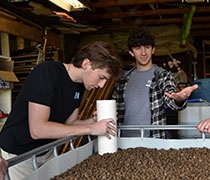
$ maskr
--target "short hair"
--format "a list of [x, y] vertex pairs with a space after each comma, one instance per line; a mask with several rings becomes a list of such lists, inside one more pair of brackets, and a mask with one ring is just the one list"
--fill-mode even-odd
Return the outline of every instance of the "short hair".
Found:
[[84, 59], [86, 58], [89, 59], [92, 65], [92, 68], [95, 69], [97, 68], [102, 69], [106, 68], [108, 73], [112, 76], [119, 77], [121, 74], [122, 64], [121, 66], [121, 61], [118, 55], [113, 49], [111, 45], [105, 42], [99, 41], [98, 41], [88, 44], [81, 48], [73, 58], [71, 62], [74, 66], [80, 68]]
[[130, 33], [128, 37], [128, 48], [131, 52], [132, 48], [133, 48], [141, 46], [144, 46], [151, 45], [153, 49], [155, 45], [155, 39], [153, 35], [148, 29], [144, 28], [143, 28], [138, 31]]

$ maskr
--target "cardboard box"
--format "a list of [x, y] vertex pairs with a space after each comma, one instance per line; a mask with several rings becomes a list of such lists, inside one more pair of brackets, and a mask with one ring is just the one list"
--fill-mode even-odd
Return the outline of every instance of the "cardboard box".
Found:
[[0, 56], [0, 88], [5, 89], [12, 88], [13, 86], [12, 82], [19, 82], [19, 81], [14, 72], [13, 73], [14, 61], [11, 61], [11, 58], [3, 56]]

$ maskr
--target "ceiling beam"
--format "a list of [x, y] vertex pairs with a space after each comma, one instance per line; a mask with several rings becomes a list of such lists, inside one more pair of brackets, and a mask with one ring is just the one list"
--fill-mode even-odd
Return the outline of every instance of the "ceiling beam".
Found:
[[[94, 23], [95, 26], [104, 27], [118, 26], [119, 28], [119, 25], [124, 26], [141, 25], [155, 25], [170, 24], [174, 24], [178, 23], [181, 24], [183, 23], [183, 19], [182, 17], [178, 17], [176, 18], [169, 18], [151, 19], [147, 19], [129, 20], [125, 20], [113, 22], [107, 22], [105, 23], [104, 21], [102, 22], [99, 21], [95, 22]], [[199, 23], [203, 22], [205, 23], [210, 22], [210, 17], [193, 17], [192, 21], [192, 25], [194, 23]], [[91, 25], [91, 22], [90, 23]]]
[[[107, 13], [99, 15], [97, 13], [97, 17], [95, 14], [91, 15], [86, 15], [81, 17], [80, 16], [78, 20], [88, 20], [86, 21], [93, 20], [103, 19], [116, 18], [134, 17], [152, 16], [157, 15], [167, 15], [172, 14], [170, 15], [179, 14], [183, 14], [188, 12], [189, 8], [185, 8], [187, 7], [183, 8], [179, 8], [163, 9], [150, 10], [138, 11], [134, 12], [136, 13], [124, 12], [115, 13], [105, 14]], [[203, 13], [210, 12], [210, 6], [205, 6], [207, 7], [200, 7], [196, 8], [195, 16], [198, 13]]]
[[[0, 15], [0, 31], [3, 32], [20, 37], [22, 37], [29, 40], [38, 42], [42, 42], [43, 34], [43, 29], [38, 29], [37, 27], [25, 24], [24, 23], [23, 21], [15, 21], [14, 19], [5, 17], [5, 15], [3, 16]], [[61, 47], [61, 41], [59, 35], [49, 31], [47, 36], [48, 40], [48, 44], [53, 45], [57, 47]]]
[[142, 4], [159, 3], [170, 3], [174, 2], [181, 3], [181, 0], [126, 0], [128, 1], [117, 0], [113, 1], [113, 0], [106, 1], [102, 0], [103, 1], [93, 2], [91, 3], [90, 8], [97, 8], [115, 6], [120, 6], [137, 5]]

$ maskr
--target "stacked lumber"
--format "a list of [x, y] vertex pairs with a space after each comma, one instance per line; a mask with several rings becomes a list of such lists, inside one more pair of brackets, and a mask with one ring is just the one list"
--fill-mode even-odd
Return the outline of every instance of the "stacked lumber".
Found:
[[[12, 91], [12, 103], [14, 103], [24, 83], [32, 69], [38, 64], [42, 62], [41, 58], [42, 58], [43, 55], [39, 48], [37, 48], [38, 46], [34, 47], [29, 50], [20, 50], [14, 53], [13, 54], [12, 59], [14, 62], [14, 72], [19, 80], [19, 82], [15, 83], [14, 82], [14, 87]], [[59, 50], [52, 46], [47, 46], [44, 55], [44, 61], [52, 61], [56, 60], [56, 62], [59, 58]]]

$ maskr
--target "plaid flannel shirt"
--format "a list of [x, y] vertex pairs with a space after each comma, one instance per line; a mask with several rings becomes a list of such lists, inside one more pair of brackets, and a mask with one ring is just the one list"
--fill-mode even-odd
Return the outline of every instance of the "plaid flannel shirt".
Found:
[[[164, 96], [164, 92], [170, 92], [168, 93], [177, 92], [175, 83], [174, 78], [171, 72], [164, 69], [155, 65], [155, 71], [152, 80], [151, 86], [149, 90], [149, 95], [151, 111], [151, 124], [154, 125], [165, 125], [166, 123], [166, 118], [165, 109], [167, 106], [171, 109], [176, 111], [184, 109], [186, 106], [186, 101], [180, 106], [178, 106], [175, 102], [175, 100], [170, 98], [165, 95]], [[124, 77], [120, 79], [116, 82], [113, 97], [116, 101], [117, 105], [118, 117], [118, 123], [123, 123], [124, 120], [125, 106], [124, 100], [125, 96], [125, 91], [131, 72], [137, 67], [133, 67], [130, 71], [126, 72]], [[157, 138], [166, 138], [166, 134], [164, 130], [152, 130], [152, 137]]]

